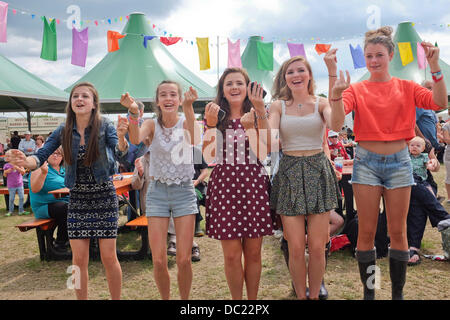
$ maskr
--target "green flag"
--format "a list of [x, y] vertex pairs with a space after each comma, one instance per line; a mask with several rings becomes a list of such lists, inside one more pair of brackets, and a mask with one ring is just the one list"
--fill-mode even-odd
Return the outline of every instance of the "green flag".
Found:
[[55, 61], [57, 60], [57, 47], [56, 24], [56, 19], [53, 19], [50, 24], [48, 22], [45, 16], [43, 18], [44, 23], [44, 27], [42, 45], [41, 54], [40, 58], [48, 60]]
[[263, 70], [273, 71], [273, 42], [268, 43], [258, 42], [257, 43], [257, 65], [258, 69]]

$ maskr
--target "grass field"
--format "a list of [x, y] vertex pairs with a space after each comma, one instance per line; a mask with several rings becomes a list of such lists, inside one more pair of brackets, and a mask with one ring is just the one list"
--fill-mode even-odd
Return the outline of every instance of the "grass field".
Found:
[[[76, 299], [73, 290], [67, 288], [66, 282], [70, 275], [67, 271], [71, 261], [58, 261], [46, 262], [40, 261], [35, 231], [21, 232], [14, 226], [31, 218], [29, 216], [19, 216], [5, 217], [6, 212], [3, 197], [0, 198], [0, 255], [0, 299], [26, 300], [30, 299], [47, 300]], [[193, 264], [194, 279], [191, 294], [192, 299], [204, 300], [231, 299], [224, 274], [222, 250], [219, 241], [205, 237], [195, 239], [200, 245], [201, 261]], [[407, 281], [404, 291], [405, 299], [434, 300], [449, 300], [450, 263], [429, 260], [422, 257], [422, 263], [414, 267], [408, 267]], [[280, 249], [279, 240], [271, 236], [265, 238], [263, 244], [263, 266], [259, 294], [259, 299], [296, 299], [292, 292], [290, 276]], [[329, 300], [353, 300], [362, 298], [362, 287], [356, 262], [348, 248], [331, 254], [325, 276], [325, 282], [329, 292]], [[154, 280], [151, 259], [141, 261], [121, 262], [123, 277], [122, 299], [160, 299]], [[104, 270], [100, 261], [91, 261], [89, 267], [89, 299], [110, 299]], [[428, 224], [425, 233], [422, 245], [422, 254], [442, 254], [441, 234]], [[390, 283], [387, 257], [376, 261], [381, 270], [380, 288], [376, 293], [377, 299], [390, 299]], [[119, 235], [118, 244], [119, 248], [138, 249], [139, 241], [134, 233]], [[171, 295], [174, 300], [179, 298], [176, 281], [177, 270], [174, 257], [169, 257], [169, 270], [171, 278]], [[445, 195], [444, 184], [445, 168], [441, 168], [440, 172], [434, 174], [439, 186], [439, 194]], [[446, 203], [446, 210], [450, 208]]]

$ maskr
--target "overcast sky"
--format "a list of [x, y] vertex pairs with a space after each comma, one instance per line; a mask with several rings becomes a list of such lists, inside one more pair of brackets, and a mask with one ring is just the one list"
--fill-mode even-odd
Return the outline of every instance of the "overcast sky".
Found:
[[[348, 45], [362, 44], [364, 34], [370, 26], [376, 24], [396, 26], [403, 21], [415, 22], [415, 27], [422, 39], [438, 43], [441, 49], [441, 58], [450, 63], [450, 13], [448, 0], [377, 1], [351, 0], [325, 0], [321, 1], [289, 0], [148, 0], [82, 0], [78, 1], [58, 0], [10, 0], [8, 16], [8, 43], [0, 43], [0, 53], [29, 71], [61, 89], [65, 89], [96, 65], [107, 53], [106, 34], [108, 30], [122, 31], [126, 23], [126, 15], [135, 12], [142, 12], [156, 27], [156, 34], [163, 36], [165, 31], [173, 36], [179, 36], [190, 41], [167, 47], [175, 57], [212, 86], [217, 83], [217, 47], [210, 47], [211, 70], [200, 71], [195, 37], [210, 37], [210, 43], [216, 44], [219, 35], [219, 74], [227, 65], [227, 37], [234, 41], [241, 38], [241, 54], [245, 48], [246, 40], [253, 35], [263, 36], [265, 41], [274, 41], [274, 57], [280, 63], [289, 57], [286, 41], [305, 43], [307, 56], [311, 63], [317, 82], [317, 93], [326, 93], [328, 82], [323, 57], [316, 54], [313, 47], [317, 43], [330, 43], [339, 48], [339, 67], [350, 71], [353, 80], [357, 80], [366, 70], [354, 70]], [[89, 26], [89, 46], [86, 68], [71, 65], [72, 35], [65, 22], [72, 16], [66, 9], [71, 5], [79, 5], [83, 27]], [[57, 27], [58, 61], [52, 62], [40, 59], [43, 25], [40, 16], [61, 19]], [[13, 14], [11, 9], [17, 9], [17, 14]], [[99, 26], [95, 26], [94, 20], [99, 21]], [[112, 24], [107, 23], [108, 18], [112, 20]], [[37, 15], [33, 20], [31, 14]]]

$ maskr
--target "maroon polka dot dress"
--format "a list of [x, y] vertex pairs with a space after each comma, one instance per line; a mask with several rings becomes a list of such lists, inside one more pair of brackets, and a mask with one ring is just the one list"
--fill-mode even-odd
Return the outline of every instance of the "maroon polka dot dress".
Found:
[[208, 184], [206, 200], [206, 232], [209, 237], [220, 240], [227, 240], [247, 238], [256, 238], [272, 234], [273, 230], [269, 201], [269, 179], [263, 166], [250, 151], [249, 143], [239, 119], [231, 120], [223, 138], [223, 150], [218, 150], [217, 154], [223, 153], [223, 161], [218, 161], [211, 174]]

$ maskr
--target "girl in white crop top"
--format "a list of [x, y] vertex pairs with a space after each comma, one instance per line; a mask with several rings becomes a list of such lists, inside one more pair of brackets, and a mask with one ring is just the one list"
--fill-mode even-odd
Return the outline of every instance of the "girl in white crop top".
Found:
[[[181, 299], [188, 299], [192, 281], [191, 254], [194, 233], [195, 215], [198, 211], [196, 203], [196, 197], [192, 180], [194, 173], [192, 154], [192, 145], [199, 143], [199, 129], [194, 116], [193, 103], [197, 98], [197, 92], [191, 87], [184, 95], [183, 102], [181, 88], [178, 83], [170, 81], [164, 81], [157, 86], [156, 99], [158, 118], [145, 120], [139, 129], [137, 119], [138, 107], [133, 98], [127, 93], [121, 96], [121, 104], [128, 109], [129, 132], [130, 142], [137, 145], [147, 137], [149, 141], [151, 153], [149, 173], [152, 179], [147, 194], [146, 214], [149, 221], [148, 225], [149, 241], [154, 263], [154, 273], [155, 281], [162, 299], [170, 299], [170, 281], [167, 266], [167, 258], [166, 241], [170, 216], [174, 218], [176, 233], [178, 277], [178, 282]], [[178, 110], [181, 103], [185, 117], [178, 116]]]
[[[271, 130], [279, 130], [279, 136], [283, 153], [278, 170], [274, 177], [270, 201], [271, 206], [281, 217], [284, 235], [289, 245], [289, 267], [298, 299], [306, 299], [306, 279], [309, 278], [309, 298], [318, 299], [319, 292], [325, 269], [325, 248], [329, 238], [328, 232], [330, 211], [337, 207], [337, 202], [339, 195], [339, 189], [333, 167], [323, 151], [325, 125], [332, 130], [339, 131], [343, 124], [345, 115], [343, 108], [339, 110], [332, 110], [327, 99], [314, 96], [314, 80], [310, 65], [302, 56], [296, 56], [284, 62], [275, 79], [272, 95], [276, 100], [271, 104], [269, 114], [269, 122]], [[306, 243], [305, 230], [306, 219], [308, 228], [309, 267], [306, 268], [304, 252]]]

